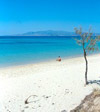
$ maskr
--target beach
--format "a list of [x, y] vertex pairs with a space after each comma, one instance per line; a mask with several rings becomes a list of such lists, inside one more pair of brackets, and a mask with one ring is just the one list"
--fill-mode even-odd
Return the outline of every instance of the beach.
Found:
[[[85, 62], [83, 57], [77, 57], [73, 58], [67, 59], [62, 59], [62, 61], [57, 63], [56, 59], [51, 61], [38, 63], [34, 64], [30, 64], [15, 66], [0, 68], [0, 91], [1, 89], [0, 96], [0, 112], [68, 112], [80, 104], [80, 102], [84, 99], [86, 95], [90, 94], [96, 87], [96, 89], [100, 88], [98, 84], [96, 84], [96, 83], [85, 86], [84, 76], [85, 72]], [[88, 80], [100, 80], [100, 54], [95, 54], [97, 55], [92, 55], [87, 57], [88, 59], [89, 65], [88, 76]]]

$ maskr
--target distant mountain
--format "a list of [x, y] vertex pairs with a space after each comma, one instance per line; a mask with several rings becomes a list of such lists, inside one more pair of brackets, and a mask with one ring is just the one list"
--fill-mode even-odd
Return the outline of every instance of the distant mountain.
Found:
[[[48, 31], [43, 31], [29, 32], [25, 33], [16, 35], [17, 36], [76, 36], [78, 35], [74, 32], [60, 31], [46, 30]], [[95, 36], [100, 35], [100, 33], [94, 33], [93, 35]]]
[[58, 31], [48, 30], [46, 31], [40, 31], [32, 32], [28, 32], [17, 36], [75, 36], [76, 34], [72, 32], [62, 31]]

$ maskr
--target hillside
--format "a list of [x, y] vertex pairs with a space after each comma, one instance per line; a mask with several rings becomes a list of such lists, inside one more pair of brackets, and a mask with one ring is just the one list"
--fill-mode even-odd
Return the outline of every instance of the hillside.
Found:
[[63, 31], [59, 31], [47, 30], [48, 31], [43, 31], [29, 32], [25, 32], [27, 33], [20, 34], [20, 36], [75, 36], [76, 34], [72, 32]]

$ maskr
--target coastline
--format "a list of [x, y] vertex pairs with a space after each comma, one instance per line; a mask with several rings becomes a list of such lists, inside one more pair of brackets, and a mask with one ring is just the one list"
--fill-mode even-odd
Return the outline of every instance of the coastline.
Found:
[[[68, 112], [78, 105], [79, 105], [82, 99], [87, 95], [91, 93], [94, 88], [100, 88], [97, 84], [91, 84], [87, 86], [84, 86], [84, 79], [85, 65], [84, 58], [82, 57], [76, 57], [74, 58], [64, 59], [60, 62], [53, 60], [46, 62], [42, 62], [40, 63], [23, 65], [8, 67], [4, 68], [0, 68], [0, 88], [2, 91], [0, 94], [1, 103], [0, 101], [1, 108], [0, 106], [1, 111], [6, 112], [7, 110], [16, 112], [20, 111], [21, 112], [34, 112], [32, 111], [39, 112], [60, 112], [64, 110], [68, 111]], [[100, 60], [99, 56], [100, 54], [94, 54], [96, 55], [92, 55], [88, 56], [89, 64], [88, 79], [91, 80], [99, 80], [100, 78], [100, 70], [98, 65], [100, 65]], [[31, 95], [34, 95], [27, 100], [31, 103], [25, 105], [25, 100]]]
[[[42, 64], [49, 63], [56, 62], [56, 58], [54, 59], [49, 59], [35, 62], [29, 63], [23, 63], [11, 65], [5, 66], [6, 65], [2, 65], [4, 66], [0, 65], [0, 69], [3, 69], [15, 67], [22, 67], [34, 65]], [[62, 61], [66, 61], [79, 58], [83, 58], [83, 55], [84, 54], [79, 54], [81, 55], [72, 56], [64, 57], [62, 58], [61, 56]], [[93, 54], [89, 54], [87, 57], [87, 58], [93, 56], [98, 56], [100, 53], [95, 53]], [[83, 60], [84, 60], [85, 59], [83, 59]]]

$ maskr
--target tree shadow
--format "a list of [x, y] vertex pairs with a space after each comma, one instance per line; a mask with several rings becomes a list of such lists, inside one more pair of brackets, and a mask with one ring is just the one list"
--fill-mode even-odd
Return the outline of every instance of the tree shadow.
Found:
[[90, 80], [89, 79], [88, 84], [98, 84], [100, 87], [100, 80]]

